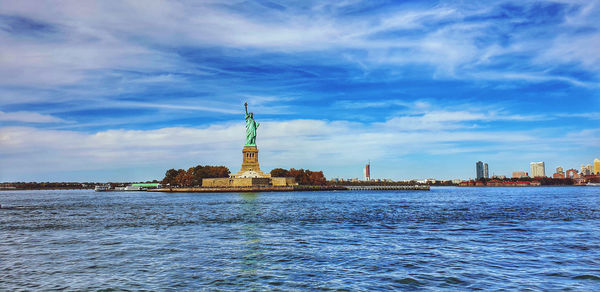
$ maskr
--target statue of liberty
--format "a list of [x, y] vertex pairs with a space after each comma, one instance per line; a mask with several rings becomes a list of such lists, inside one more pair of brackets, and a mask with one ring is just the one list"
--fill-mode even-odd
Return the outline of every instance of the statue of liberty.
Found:
[[256, 131], [260, 124], [254, 120], [252, 112], [248, 113], [247, 108], [247, 103], [246, 101], [244, 105], [245, 107], [246, 116], [245, 114], [246, 126], [246, 142], [245, 146], [256, 146]]

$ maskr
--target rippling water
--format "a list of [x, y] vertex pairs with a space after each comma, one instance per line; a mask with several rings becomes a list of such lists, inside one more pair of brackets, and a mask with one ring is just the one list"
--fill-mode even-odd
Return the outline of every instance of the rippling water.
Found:
[[89, 290], [103, 289], [156, 290], [300, 290], [477, 289], [545, 289], [600, 290], [600, 188], [588, 187], [536, 188], [434, 188], [430, 191], [384, 192], [326, 192], [214, 194], [176, 194], [133, 192], [96, 193], [92, 191], [30, 191], [0, 192], [0, 290], [46, 290], [50, 289]]

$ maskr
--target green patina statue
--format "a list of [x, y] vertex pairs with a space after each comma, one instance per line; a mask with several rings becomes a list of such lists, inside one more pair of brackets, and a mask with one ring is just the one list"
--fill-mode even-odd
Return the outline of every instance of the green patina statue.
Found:
[[254, 120], [252, 112], [248, 113], [247, 108], [247, 102], [245, 102], [245, 108], [246, 116], [245, 114], [246, 126], [246, 142], [245, 146], [256, 146], [256, 131], [260, 124]]

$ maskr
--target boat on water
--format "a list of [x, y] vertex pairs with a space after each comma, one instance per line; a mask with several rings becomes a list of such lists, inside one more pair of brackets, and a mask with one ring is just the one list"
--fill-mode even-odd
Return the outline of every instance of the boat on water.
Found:
[[161, 185], [157, 183], [138, 183], [136, 184], [132, 184], [127, 186], [123, 186], [112, 188], [109, 184], [103, 185], [99, 185], [95, 187], [95, 191], [99, 192], [112, 191], [145, 191], [149, 189], [161, 188]]
[[585, 185], [590, 186], [600, 186], [600, 183], [595, 183], [589, 182]]
[[147, 190], [147, 188], [139, 186], [135, 186], [131, 185], [129, 186], [119, 187], [115, 187], [114, 191], [143, 191]]
[[108, 185], [99, 185], [95, 186], [94, 190], [97, 192], [109, 191], [110, 190], [110, 186]]

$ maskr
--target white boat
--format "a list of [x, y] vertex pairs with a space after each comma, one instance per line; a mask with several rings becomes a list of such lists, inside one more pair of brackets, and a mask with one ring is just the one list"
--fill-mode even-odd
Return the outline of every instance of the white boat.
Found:
[[115, 186], [114, 191], [144, 191], [147, 189], [144, 187], [138, 186], [134, 186], [130, 185], [128, 186], [120, 187], [116, 187]]
[[108, 191], [110, 187], [109, 185], [97, 185], [94, 190], [97, 192], [99, 192]]
[[590, 186], [600, 186], [600, 183], [595, 183], [589, 182], [585, 185]]

